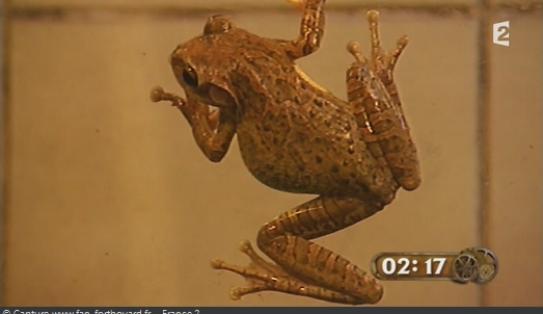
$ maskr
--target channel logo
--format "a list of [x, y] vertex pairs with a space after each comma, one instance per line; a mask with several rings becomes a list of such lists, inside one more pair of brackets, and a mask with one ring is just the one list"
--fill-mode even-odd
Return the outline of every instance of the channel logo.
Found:
[[510, 21], [502, 21], [504, 22], [494, 23], [493, 26], [493, 43], [497, 45], [509, 47], [510, 45]]

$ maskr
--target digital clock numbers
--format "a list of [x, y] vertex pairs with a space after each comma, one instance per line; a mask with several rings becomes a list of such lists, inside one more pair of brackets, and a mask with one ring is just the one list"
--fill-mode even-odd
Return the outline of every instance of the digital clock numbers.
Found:
[[485, 283], [493, 279], [497, 271], [497, 259], [494, 253], [488, 249], [480, 248], [470, 248], [457, 253], [382, 253], [376, 256], [372, 262], [372, 271], [377, 278], [383, 280], [399, 280], [444, 279], [453, 280], [460, 283], [465, 283], [472, 281], [479, 283]]
[[394, 279], [437, 278], [447, 278], [451, 275], [452, 265], [457, 254], [438, 254], [416, 253], [382, 253], [374, 259], [372, 267], [375, 276], [380, 279]]

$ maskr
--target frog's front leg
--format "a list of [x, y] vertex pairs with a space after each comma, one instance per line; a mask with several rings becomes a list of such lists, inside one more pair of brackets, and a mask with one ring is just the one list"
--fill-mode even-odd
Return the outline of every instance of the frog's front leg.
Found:
[[221, 108], [211, 112], [209, 106], [189, 99], [188, 101], [178, 96], [165, 92], [159, 87], [152, 89], [151, 96], [151, 100], [155, 102], [164, 101], [170, 101], [174, 107], [179, 109], [192, 127], [193, 135], [197, 144], [208, 159], [214, 162], [219, 162], [225, 155], [236, 131], [235, 115], [233, 109], [225, 108]]
[[321, 196], [284, 213], [262, 227], [257, 238], [258, 247], [277, 263], [275, 264], [265, 261], [255, 253], [247, 241], [242, 244], [241, 250], [251, 258], [251, 264], [246, 267], [231, 265], [220, 260], [216, 260], [211, 263], [214, 268], [236, 272], [247, 279], [249, 286], [232, 290], [232, 297], [236, 299], [245, 294], [266, 290], [276, 291], [305, 296], [338, 303], [355, 304], [376, 303], [382, 297], [383, 289], [372, 277], [341, 256], [309, 240], [340, 230], [370, 216], [382, 208], [379, 202], [356, 198]]
[[324, 27], [325, 21], [323, 9], [325, 0], [290, 0], [288, 1], [297, 4], [303, 8], [303, 15], [300, 27], [300, 32], [298, 38], [295, 40], [287, 43], [286, 51], [294, 59], [296, 59], [310, 54], [318, 49], [324, 32]]

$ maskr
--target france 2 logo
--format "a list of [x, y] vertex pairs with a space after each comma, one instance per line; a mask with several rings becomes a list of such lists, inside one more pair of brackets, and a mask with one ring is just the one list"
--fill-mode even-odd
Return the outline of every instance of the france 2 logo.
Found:
[[493, 42], [494, 44], [508, 47], [510, 46], [510, 21], [502, 21], [504, 22], [494, 23], [493, 26]]

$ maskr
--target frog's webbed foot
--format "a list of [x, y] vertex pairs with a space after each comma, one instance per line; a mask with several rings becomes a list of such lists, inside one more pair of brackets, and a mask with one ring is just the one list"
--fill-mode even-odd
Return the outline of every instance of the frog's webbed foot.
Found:
[[230, 297], [234, 300], [239, 300], [242, 296], [263, 291], [275, 291], [298, 295], [306, 296], [329, 301], [350, 304], [360, 304], [365, 302], [351, 296], [320, 286], [296, 278], [286, 272], [279, 266], [266, 261], [256, 253], [248, 241], [243, 241], [240, 246], [240, 251], [247, 255], [251, 261], [248, 266], [233, 265], [218, 259], [211, 261], [211, 266], [216, 269], [225, 270], [239, 274], [246, 279], [249, 286], [232, 288], [230, 292]]
[[[398, 39], [396, 47], [390, 52], [386, 53], [382, 47], [379, 31], [379, 12], [374, 10], [370, 10], [367, 15], [370, 30], [371, 42], [371, 56], [370, 65], [372, 69], [387, 87], [393, 83], [393, 71], [398, 60], [408, 43], [408, 39], [407, 35], [404, 35]], [[353, 41], [348, 44], [348, 50], [355, 58], [359, 62], [366, 63], [367, 59], [363, 56], [358, 42]]]
[[238, 300], [244, 295], [266, 290], [275, 290], [274, 287], [281, 279], [289, 276], [278, 266], [266, 261], [257, 254], [252, 247], [249, 241], [243, 241], [240, 246], [240, 251], [247, 255], [251, 261], [249, 265], [245, 267], [230, 264], [218, 259], [211, 261], [211, 266], [216, 269], [220, 269], [230, 271], [238, 274], [244, 277], [250, 286], [233, 288], [230, 293], [231, 299]]

